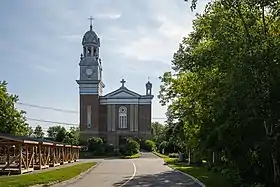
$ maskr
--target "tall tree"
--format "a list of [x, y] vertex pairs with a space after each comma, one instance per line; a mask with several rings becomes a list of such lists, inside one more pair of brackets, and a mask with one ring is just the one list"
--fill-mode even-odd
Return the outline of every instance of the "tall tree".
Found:
[[43, 138], [44, 137], [44, 133], [42, 127], [39, 125], [38, 124], [35, 128], [34, 132], [33, 133], [36, 138]]
[[49, 138], [56, 139], [56, 137], [58, 133], [63, 127], [59, 125], [55, 125], [57, 126], [52, 126], [48, 128], [47, 133]]
[[71, 127], [69, 131], [67, 131], [64, 140], [63, 138], [63, 143], [65, 143], [73, 145], [79, 145], [79, 128], [77, 127]]
[[207, 152], [211, 151], [218, 152], [222, 155], [227, 165], [231, 165], [242, 178], [249, 183], [259, 182], [271, 186], [280, 186], [279, 157], [279, 146], [280, 127], [279, 123], [280, 115], [279, 109], [280, 97], [279, 89], [280, 83], [280, 58], [279, 54], [280, 48], [280, 19], [279, 14], [280, 2], [275, 0], [260, 1], [256, 0], [220, 0], [209, 4], [202, 15], [198, 15], [193, 24], [194, 31], [181, 43], [178, 51], [174, 54], [173, 67], [176, 73], [166, 72], [161, 78], [163, 83], [159, 96], [163, 104], [169, 104], [169, 121], [175, 129], [178, 120], [185, 123], [178, 123], [186, 128], [187, 142], [194, 142], [193, 146]]
[[63, 127], [61, 127], [58, 131], [56, 136], [55, 139], [55, 140], [59, 142], [63, 142], [65, 139], [67, 132], [65, 128]]
[[9, 94], [7, 88], [7, 82], [5, 81], [0, 81], [0, 132], [2, 133], [6, 133], [18, 135], [28, 135], [28, 125], [24, 116], [25, 112], [21, 110], [18, 110], [15, 105], [18, 100], [18, 96], [16, 95]]
[[28, 134], [26, 135], [31, 136], [32, 136], [34, 132], [32, 127], [30, 125], [28, 128]]

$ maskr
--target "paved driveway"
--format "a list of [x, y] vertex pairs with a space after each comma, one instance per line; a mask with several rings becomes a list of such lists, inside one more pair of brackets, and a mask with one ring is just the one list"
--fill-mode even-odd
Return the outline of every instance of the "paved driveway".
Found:
[[200, 187], [200, 185], [196, 184], [192, 179], [178, 172], [174, 171], [167, 166], [165, 166], [163, 160], [151, 153], [142, 153], [142, 157], [138, 159], [98, 159], [99, 165], [87, 174], [82, 178], [74, 182], [65, 184], [55, 185], [52, 187], [119, 187], [176, 187], [180, 186], [189, 187]]

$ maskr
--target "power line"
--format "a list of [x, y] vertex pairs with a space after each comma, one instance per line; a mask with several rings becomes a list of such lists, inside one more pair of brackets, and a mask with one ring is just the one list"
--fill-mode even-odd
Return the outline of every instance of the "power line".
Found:
[[78, 111], [71, 110], [57, 109], [59, 108], [48, 107], [42, 106], [31, 104], [19, 102], [17, 102], [17, 104], [25, 106], [33, 107], [38, 108], [50, 110], [62, 112], [69, 113], [74, 113], [78, 114]]
[[[78, 111], [70, 110], [60, 109], [51, 107], [41, 106], [33, 104], [31, 104], [25, 103], [19, 102], [16, 103], [23, 106], [27, 106], [37, 108], [43, 109], [56, 111], [68, 113], [73, 113], [77, 114], [79, 113]], [[154, 117], [151, 119], [168, 119], [165, 117]]]
[[61, 124], [63, 125], [76, 126], [80, 124], [69, 123], [65, 122], [66, 123], [62, 122], [55, 121], [45, 120], [32, 118], [28, 118], [28, 117], [25, 119], [32, 121], [44, 122], [48, 123]]

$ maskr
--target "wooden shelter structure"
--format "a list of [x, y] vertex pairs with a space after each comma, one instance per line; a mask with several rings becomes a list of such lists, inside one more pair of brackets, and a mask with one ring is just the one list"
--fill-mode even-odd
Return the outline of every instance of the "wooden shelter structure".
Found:
[[39, 170], [57, 166], [69, 163], [78, 161], [79, 156], [79, 152], [80, 146], [67, 145], [62, 143], [49, 140], [32, 138], [30, 137], [18, 136], [7, 134], [0, 133], [0, 173], [15, 173], [20, 174], [28, 172], [31, 172], [35, 169], [39, 169]]

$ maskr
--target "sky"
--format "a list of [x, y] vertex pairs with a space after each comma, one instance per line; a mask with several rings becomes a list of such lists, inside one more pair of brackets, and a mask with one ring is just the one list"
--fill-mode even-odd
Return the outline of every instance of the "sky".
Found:
[[[189, 8], [190, 4], [180, 0], [85, 0], [81, 1], [71, 0], [52, 0], [44, 1], [30, 0], [26, 1], [16, 0], [11, 1], [3, 0], [0, 4], [0, 79], [8, 81], [8, 89], [10, 93], [19, 95], [19, 101], [23, 103], [74, 111], [79, 111], [79, 91], [76, 81], [79, 77], [79, 60], [82, 49], [81, 41], [85, 32], [89, 30], [89, 22], [88, 17], [94, 17], [93, 28], [101, 39], [100, 55], [103, 66], [103, 80], [105, 84], [104, 95], [121, 87], [120, 81], [123, 77], [126, 81], [126, 87], [141, 94], [145, 94], [145, 85], [149, 78], [153, 85], [152, 91], [154, 96], [152, 107], [152, 115], [153, 121], [164, 122], [165, 118], [166, 107], [161, 106], [157, 97], [161, 83], [159, 77], [165, 72], [171, 70], [171, 62], [174, 54], [177, 50], [182, 39], [192, 31], [192, 21], [195, 17], [195, 14], [204, 11], [206, 0], [200, 0], [197, 9], [193, 13]], [[36, 119], [73, 124], [79, 124], [79, 113], [61, 112], [21, 105], [17, 105], [18, 108], [27, 111], [26, 117]], [[50, 126], [55, 124], [48, 122], [39, 122], [28, 120], [31, 126], [41, 125], [45, 130]]]

